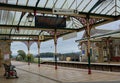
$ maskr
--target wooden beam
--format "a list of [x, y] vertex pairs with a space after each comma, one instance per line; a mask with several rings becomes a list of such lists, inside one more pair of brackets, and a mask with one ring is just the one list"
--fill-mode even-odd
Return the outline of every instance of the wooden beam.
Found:
[[[9, 39], [11, 38], [1, 39], [0, 37], [0, 40], [8, 41], [6, 40], [15, 41], [36, 41], [37, 43], [38, 39]], [[41, 42], [47, 41], [52, 39], [54, 38], [48, 38], [44, 40], [41, 40]]]
[[[38, 37], [40, 35], [34, 35], [22, 34], [0, 34], [0, 36], [5, 36], [18, 37]], [[44, 37], [53, 37], [53, 35], [44, 35]]]
[[104, 20], [106, 21], [102, 21], [98, 23], [96, 23], [91, 27], [95, 27], [105, 24], [112, 22], [111, 20]]
[[[46, 28], [42, 27], [44, 28], [32, 26], [20, 26], [19, 25], [19, 29], [22, 29], [27, 30], [25, 29], [30, 30], [46, 30], [46, 31], [50, 30], [54, 30], [55, 28]], [[80, 29], [76, 29], [66, 28], [56, 28], [58, 31], [70, 31], [71, 32], [79, 30]], [[10, 28], [17, 28], [18, 26], [16, 25], [0, 25], [0, 28], [3, 28], [4, 26], [4, 30], [6, 28], [12, 29]]]
[[120, 16], [119, 14], [116, 18], [116, 20], [120, 20]]

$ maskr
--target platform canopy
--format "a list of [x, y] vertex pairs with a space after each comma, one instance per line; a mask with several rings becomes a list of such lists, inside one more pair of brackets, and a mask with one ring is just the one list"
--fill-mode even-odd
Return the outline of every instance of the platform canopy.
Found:
[[[96, 26], [99, 25], [120, 19], [120, 0], [0, 0], [0, 39], [3, 40], [21, 41], [25, 41], [29, 40], [32, 41], [36, 41], [39, 39], [43, 41], [48, 40], [54, 38], [55, 31], [57, 31], [57, 37], [60, 37], [66, 34], [74, 32], [78, 32], [83, 30], [86, 29], [86, 19], [88, 16], [90, 17], [89, 22], [90, 20], [90, 25]], [[28, 19], [28, 15], [33, 15], [34, 18], [33, 18], [31, 22], [30, 23]], [[37, 18], [40, 21], [37, 23], [36, 21]], [[46, 25], [46, 22], [49, 25], [45, 26], [42, 25]], [[43, 17], [39, 19], [36, 17]], [[36, 22], [38, 25], [39, 26], [36, 26]]]

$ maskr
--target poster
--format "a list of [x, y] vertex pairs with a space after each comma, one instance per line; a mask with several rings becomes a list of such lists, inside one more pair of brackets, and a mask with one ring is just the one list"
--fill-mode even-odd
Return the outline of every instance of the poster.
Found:
[[4, 60], [9, 60], [10, 56], [9, 58], [9, 54], [4, 54]]

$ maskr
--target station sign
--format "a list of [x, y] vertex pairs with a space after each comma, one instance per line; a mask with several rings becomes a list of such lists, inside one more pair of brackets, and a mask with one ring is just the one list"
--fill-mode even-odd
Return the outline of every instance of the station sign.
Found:
[[78, 14], [78, 11], [73, 9], [65, 9], [53, 8], [53, 14], [69, 14], [67, 15], [74, 14]]
[[60, 28], [65, 28], [66, 26], [66, 18], [62, 17], [58, 17], [48, 16], [42, 16], [39, 15], [35, 16], [35, 27], [44, 28], [57, 28], [55, 27]]
[[39, 40], [44, 40], [44, 36], [39, 36]]

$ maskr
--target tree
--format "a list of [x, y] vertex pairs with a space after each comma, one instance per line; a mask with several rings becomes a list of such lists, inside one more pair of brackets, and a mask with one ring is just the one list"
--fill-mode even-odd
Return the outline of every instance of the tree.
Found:
[[17, 51], [19, 56], [21, 56], [24, 61], [26, 57], [26, 54], [23, 50], [19, 50]]
[[27, 54], [27, 56], [25, 60], [28, 62], [28, 57], [30, 60], [30, 62], [34, 62], [34, 58], [33, 54]]
[[10, 53], [10, 58], [14, 58], [13, 57]]
[[23, 60], [22, 56], [18, 55], [16, 57], [17, 62], [18, 61], [22, 61]]

